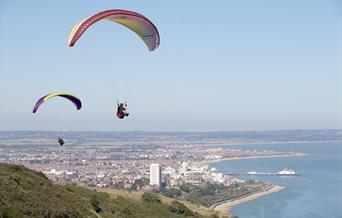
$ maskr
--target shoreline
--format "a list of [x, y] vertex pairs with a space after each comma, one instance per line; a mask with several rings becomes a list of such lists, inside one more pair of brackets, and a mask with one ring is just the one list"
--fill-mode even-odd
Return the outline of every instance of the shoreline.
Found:
[[342, 140], [320, 140], [316, 141], [267, 141], [243, 142], [234, 142], [227, 144], [224, 145], [226, 146], [230, 146], [239, 145], [237, 146], [244, 145], [265, 145], [282, 144], [293, 144], [291, 143], [299, 144], [316, 143], [335, 142], [342, 142]]
[[250, 194], [233, 199], [224, 201], [221, 203], [216, 204], [210, 207], [211, 208], [217, 211], [224, 213], [224, 214], [229, 213], [232, 208], [238, 205], [252, 201], [260, 197], [281, 191], [286, 188], [284, 186], [276, 185], [271, 185], [271, 187], [270, 187], [265, 190], [260, 191], [252, 194]]
[[276, 155], [270, 155], [252, 156], [237, 157], [233, 157], [218, 159], [206, 161], [203, 162], [209, 164], [218, 163], [224, 161], [234, 160], [247, 159], [267, 158], [287, 157], [294, 157], [307, 156], [308, 154], [301, 153], [297, 153], [295, 154], [286, 154], [280, 155], [282, 154]]
[[[221, 212], [225, 214], [230, 214], [230, 210], [234, 207], [239, 205], [245, 203], [255, 200], [260, 197], [281, 191], [286, 188], [283, 186], [271, 184], [270, 186], [260, 191], [242, 196], [232, 199], [217, 203], [209, 207], [212, 209]], [[237, 157], [224, 158], [215, 160], [205, 161], [206, 164], [210, 164], [233, 160], [247, 159], [268, 158], [289, 157], [295, 157], [306, 156], [309, 154], [301, 153], [294, 153], [294, 154], [272, 155], [253, 156]]]

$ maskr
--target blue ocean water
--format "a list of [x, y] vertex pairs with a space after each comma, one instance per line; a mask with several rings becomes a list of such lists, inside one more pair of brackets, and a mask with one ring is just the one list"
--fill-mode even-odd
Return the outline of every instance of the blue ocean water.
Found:
[[342, 142], [320, 142], [318, 143], [306, 143], [255, 145], [233, 145], [228, 148], [235, 148], [255, 150], [270, 150], [304, 152], [309, 156], [271, 158], [249, 159], [233, 160], [212, 164], [211, 166], [215, 167], [226, 173], [246, 173], [247, 171], [270, 172], [277, 172], [287, 167], [300, 173], [300, 176], [287, 177], [271, 176], [249, 176], [245, 175], [236, 177], [244, 179], [255, 179], [281, 185], [286, 187], [283, 191], [269, 195], [261, 197], [253, 201], [242, 204], [235, 207], [231, 210], [231, 214], [239, 216], [241, 218], [342, 218]]

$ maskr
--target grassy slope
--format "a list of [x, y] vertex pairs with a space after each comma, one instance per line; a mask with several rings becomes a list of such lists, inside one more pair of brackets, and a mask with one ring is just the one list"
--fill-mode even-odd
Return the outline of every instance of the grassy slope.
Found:
[[90, 202], [72, 193], [62, 186], [54, 184], [41, 173], [28, 169], [22, 166], [4, 164], [0, 163], [0, 216], [6, 214], [10, 217], [42, 217], [49, 214], [56, 215], [66, 213], [78, 215], [84, 217], [96, 217], [91, 210]]
[[[142, 192], [132, 192], [109, 189], [104, 190], [98, 189], [109, 193], [97, 191], [71, 185], [62, 186], [53, 183], [45, 176], [41, 173], [28, 169], [25, 167], [0, 163], [0, 217], [45, 217], [43, 216], [52, 217], [98, 217], [102, 218], [117, 217], [123, 217], [132, 218], [136, 217], [143, 218], [157, 218], [161, 217], [176, 218], [184, 217], [183, 215], [175, 214], [170, 211], [168, 206], [173, 199], [161, 197], [163, 203], [159, 204], [141, 201]], [[186, 206], [200, 214], [196, 217], [208, 217], [213, 213], [208, 209], [191, 204], [187, 202], [183, 202]], [[91, 204], [91, 198], [95, 196], [98, 199], [101, 210], [97, 215]]]
[[[97, 190], [111, 194], [113, 196], [124, 196], [124, 197], [133, 199], [137, 200], [141, 199], [143, 192], [137, 191], [131, 192], [124, 190], [105, 188], [97, 188]], [[190, 209], [204, 216], [210, 216], [214, 213], [213, 209], [208, 208], [201, 205], [196, 205], [188, 201], [184, 200], [177, 200], [187, 206]], [[168, 206], [172, 201], [176, 200], [163, 195], [159, 195], [159, 196], [163, 203], [167, 204]], [[229, 217], [228, 215], [217, 212], [220, 216], [221, 217]]]

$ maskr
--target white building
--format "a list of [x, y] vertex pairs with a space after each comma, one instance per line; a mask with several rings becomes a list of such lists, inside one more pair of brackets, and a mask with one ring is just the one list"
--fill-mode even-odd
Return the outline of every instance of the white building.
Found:
[[166, 174], [170, 174], [170, 175], [175, 173], [177, 171], [175, 169], [169, 166], [167, 167], [163, 170], [163, 171], [164, 176]]
[[150, 185], [158, 185], [160, 188], [161, 184], [161, 168], [159, 164], [151, 164], [150, 167]]
[[44, 174], [52, 174], [58, 176], [62, 175], [64, 171], [57, 171], [56, 169], [52, 169], [49, 171], [43, 171]]

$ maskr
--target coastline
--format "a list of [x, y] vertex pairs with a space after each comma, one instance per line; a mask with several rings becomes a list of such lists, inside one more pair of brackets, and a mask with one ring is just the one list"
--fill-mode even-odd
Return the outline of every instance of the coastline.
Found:
[[262, 196], [268, 195], [274, 193], [282, 191], [285, 187], [284, 186], [276, 185], [271, 185], [270, 187], [264, 190], [251, 194], [250, 194], [233, 199], [224, 201], [221, 203], [216, 204], [210, 207], [213, 209], [220, 212], [225, 213], [229, 213], [232, 208], [233, 207], [246, 202], [252, 201]]
[[204, 161], [204, 163], [210, 164], [214, 163], [218, 163], [219, 162], [232, 160], [249, 159], [266, 158], [286, 157], [293, 157], [302, 156], [306, 156], [309, 154], [298, 153], [294, 153], [296, 154], [292, 154], [276, 155], [270, 155], [254, 156], [236, 157], [232, 157], [219, 159]]
[[[249, 194], [232, 199], [220, 202], [215, 204], [210, 207], [211, 208], [217, 211], [221, 212], [225, 214], [230, 213], [230, 210], [234, 207], [241, 204], [255, 200], [260, 197], [281, 191], [286, 188], [283, 186], [271, 184], [270, 186], [264, 189], [254, 193]], [[205, 161], [205, 163], [210, 164], [225, 161], [244, 159], [270, 158], [285, 157], [307, 156], [309, 154], [299, 153], [293, 153], [295, 154], [273, 155], [253, 156], [239, 157], [235, 157], [225, 158], [207, 161]]]

